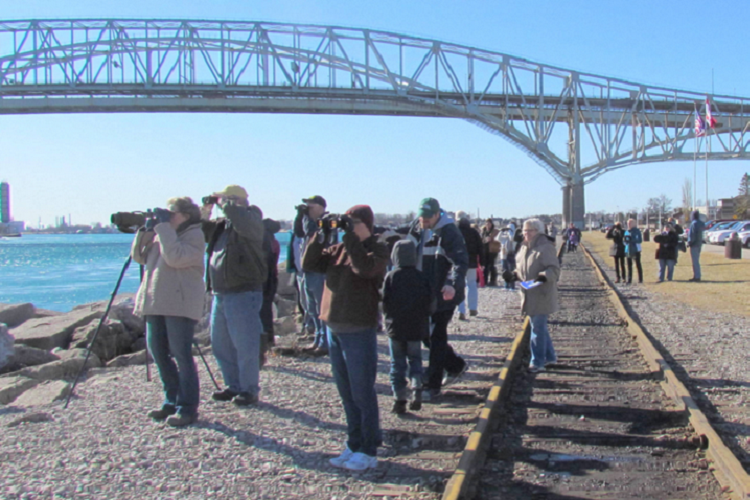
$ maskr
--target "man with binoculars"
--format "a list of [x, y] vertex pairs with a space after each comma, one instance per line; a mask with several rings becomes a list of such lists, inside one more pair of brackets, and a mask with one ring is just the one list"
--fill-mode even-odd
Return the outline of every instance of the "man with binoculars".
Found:
[[[315, 336], [312, 348], [312, 353], [318, 355], [328, 355], [328, 343], [326, 329], [324, 322], [320, 317], [322, 300], [325, 283], [325, 273], [313, 271], [303, 271], [300, 292], [305, 294], [306, 312], [314, 324], [315, 330]], [[296, 207], [297, 211], [295, 226], [301, 225], [304, 236], [300, 241], [300, 247], [297, 255], [304, 255], [309, 239], [318, 232], [319, 222], [325, 213], [326, 207], [326, 201], [320, 194], [301, 200], [304, 204]], [[328, 247], [331, 243], [331, 234], [329, 230], [323, 243], [324, 247]], [[333, 231], [334, 243], [336, 238], [335, 231]]]
[[[246, 406], [257, 402], [259, 393], [259, 363], [262, 326], [259, 313], [263, 302], [263, 285], [267, 275], [267, 265], [263, 250], [264, 230], [261, 211], [257, 206], [249, 205], [247, 191], [239, 185], [229, 185], [225, 189], [204, 198], [201, 210], [203, 229], [207, 243], [208, 263], [206, 278], [207, 289], [212, 292], [213, 298], [210, 322], [213, 351], [223, 375], [226, 388], [213, 394], [213, 399], [219, 401], [230, 401], [239, 406]], [[209, 219], [213, 205], [218, 205], [225, 217], [213, 220]]]

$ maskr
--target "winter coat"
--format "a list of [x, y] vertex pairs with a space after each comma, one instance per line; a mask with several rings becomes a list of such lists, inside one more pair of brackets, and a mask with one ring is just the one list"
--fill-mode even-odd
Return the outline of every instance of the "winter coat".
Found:
[[554, 243], [545, 234], [538, 234], [528, 243], [523, 243], [516, 256], [516, 272], [522, 281], [534, 280], [539, 276], [545, 276], [547, 280], [541, 285], [531, 289], [523, 291], [522, 312], [530, 316], [543, 314], [547, 315], [555, 312], [559, 309], [558, 302], [557, 282], [560, 274], [560, 265], [557, 257]]
[[[492, 242], [497, 241], [496, 238], [499, 232], [494, 226], [494, 224], [491, 224], [490, 229], [483, 225], [481, 232], [481, 237], [483, 244], [483, 250], [485, 258], [491, 255], [497, 255], [499, 252], [499, 244]], [[498, 251], [492, 251], [496, 249]]]
[[[698, 218], [694, 218], [694, 219], [691, 223], [689, 230], [689, 238], [687, 244], [688, 247], [696, 247], [700, 248], [703, 242], [702, 239], [705, 228], [705, 223]], [[694, 217], [698, 217], [697, 215]]]
[[436, 299], [433, 295], [429, 279], [420, 271], [416, 269], [416, 252], [414, 243], [410, 240], [401, 240], [395, 244], [391, 257], [394, 269], [386, 275], [382, 291], [384, 316], [387, 335], [394, 340], [403, 341], [420, 341], [429, 337], [429, 322], [433, 307], [436, 305]]
[[[253, 206], [247, 207], [228, 203], [223, 208], [226, 218], [202, 222], [205, 239], [208, 244], [209, 268], [206, 273], [207, 290], [219, 293], [231, 293], [255, 290], [260, 292], [267, 277], [267, 258], [263, 248], [264, 230], [260, 208]], [[211, 266], [216, 266], [214, 271], [222, 273], [223, 283], [220, 288], [211, 283]], [[220, 252], [215, 252], [215, 246], [226, 230], [226, 247]]]
[[610, 250], [610, 256], [620, 258], [625, 256], [625, 252], [624, 231], [616, 226], [614, 226], [606, 233], [606, 238], [613, 240], [614, 249], [615, 251], [613, 256]]
[[468, 255], [468, 269], [474, 269], [478, 267], [478, 262], [482, 260], [484, 249], [482, 238], [477, 230], [471, 227], [470, 223], [467, 219], [463, 219], [458, 222], [458, 227], [464, 239]]
[[677, 234], [673, 231], [667, 231], [669, 232], [659, 234], [654, 236], [654, 242], [659, 243], [659, 247], [656, 254], [656, 258], [659, 260], [663, 259], [666, 260], [677, 260], [677, 254], [678, 250], [677, 247], [679, 239]]
[[625, 243], [625, 255], [628, 257], [634, 257], [641, 252], [643, 239], [641, 231], [637, 228], [633, 228], [625, 231], [623, 239]]
[[185, 317], [199, 321], [204, 313], [205, 290], [203, 278], [205, 245], [200, 223], [195, 223], [178, 232], [167, 223], [156, 224], [154, 231], [138, 230], [131, 248], [131, 255], [134, 261], [145, 266], [144, 274], [136, 296], [134, 313], [140, 316], [153, 315]]
[[302, 267], [305, 272], [325, 273], [326, 277], [322, 300], [320, 318], [330, 325], [332, 330], [341, 333], [377, 327], [379, 297], [381, 285], [386, 272], [389, 257], [386, 245], [378, 242], [377, 236], [371, 236], [364, 241], [360, 241], [358, 236], [352, 232], [346, 232], [341, 243], [326, 248], [322, 236], [314, 235], [309, 241], [302, 260]]
[[[452, 219], [441, 211], [441, 215], [433, 229], [422, 230], [417, 219], [407, 226], [398, 228], [396, 232], [407, 233], [409, 238], [415, 243], [417, 250], [417, 266], [430, 281], [433, 292], [433, 296], [437, 298], [437, 311], [449, 311], [465, 300], [465, 279], [468, 266], [468, 255], [463, 237]], [[447, 285], [452, 286], [455, 291], [454, 299], [447, 301], [443, 299], [442, 288]]]

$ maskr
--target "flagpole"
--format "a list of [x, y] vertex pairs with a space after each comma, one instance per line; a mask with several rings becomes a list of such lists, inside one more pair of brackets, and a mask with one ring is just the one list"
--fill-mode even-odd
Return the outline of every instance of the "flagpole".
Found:
[[706, 213], [707, 218], [709, 217], [710, 205], [708, 195], [709, 191], [708, 182], [708, 158], [711, 151], [711, 142], [710, 129], [711, 128], [707, 127], [707, 140], [708, 146], [706, 154], [705, 174], [706, 176], [706, 209], [707, 215]]
[[695, 139], [695, 147], [693, 151], [693, 207], [694, 209], [697, 202], [696, 198], [696, 194], [698, 189], [697, 182], [698, 176], [697, 178], [698, 166], [698, 144], [701, 139], [697, 136]]

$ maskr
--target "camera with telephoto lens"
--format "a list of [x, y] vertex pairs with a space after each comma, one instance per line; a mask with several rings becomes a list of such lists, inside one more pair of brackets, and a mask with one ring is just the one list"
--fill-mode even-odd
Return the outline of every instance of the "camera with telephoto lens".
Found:
[[156, 218], [155, 212], [150, 209], [144, 212], [140, 211], [130, 212], [119, 212], [112, 214], [110, 220], [112, 224], [116, 225], [120, 232], [132, 234], [140, 227], [144, 226], [147, 220]]
[[202, 198], [202, 204], [205, 205], [214, 205], [218, 203], [219, 199], [218, 197], [213, 195], [209, 195]]

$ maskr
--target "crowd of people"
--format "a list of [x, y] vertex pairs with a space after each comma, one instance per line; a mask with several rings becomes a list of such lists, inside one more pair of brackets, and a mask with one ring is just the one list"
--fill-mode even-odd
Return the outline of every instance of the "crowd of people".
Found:
[[[398, 414], [421, 410], [423, 403], [440, 399], [444, 387], [465, 375], [470, 364], [451, 346], [448, 326], [455, 316], [462, 322], [479, 315], [478, 288], [497, 286], [501, 277], [506, 290], [519, 290], [523, 313], [529, 317], [531, 332], [529, 372], [537, 373], [558, 361], [548, 327], [548, 316], [558, 310], [557, 282], [561, 271], [556, 244], [558, 229], [531, 218], [517, 228], [514, 220], [497, 228], [492, 218], [474, 225], [466, 212], [457, 211], [454, 218], [433, 198], [422, 199], [414, 221], [397, 228], [376, 227], [371, 207], [357, 204], [339, 216], [328, 215], [326, 199], [319, 195], [304, 198], [297, 208], [285, 266], [294, 277], [303, 332], [311, 343], [302, 350], [311, 356], [327, 356], [347, 423], [347, 438], [341, 454], [330, 461], [333, 466], [357, 471], [377, 467], [377, 449], [383, 444], [376, 390], [378, 332], [387, 334], [391, 358], [390, 379], [393, 396], [391, 412]], [[280, 223], [264, 218], [260, 208], [249, 203], [248, 194], [241, 186], [231, 185], [205, 198], [201, 207], [186, 197], [170, 199], [136, 234], [131, 253], [134, 260], [144, 266], [143, 279], [136, 298], [136, 313], [144, 317], [147, 327], [147, 344], [161, 376], [164, 398], [161, 407], [148, 413], [148, 417], [175, 427], [189, 425], [197, 420], [200, 395], [198, 375], [192, 353], [194, 327], [204, 314], [207, 291], [210, 295], [210, 338], [224, 386], [210, 397], [242, 407], [260, 401], [260, 372], [268, 347], [274, 343], [272, 306], [279, 279], [277, 269], [280, 247], [274, 236]], [[660, 281], [671, 280], [681, 245], [690, 248], [695, 281], [699, 281], [703, 223], [695, 212], [686, 242], [682, 227], [671, 219], [655, 237]], [[615, 259], [616, 282], [632, 283], [634, 262], [639, 282], [643, 281], [641, 254], [644, 235], [631, 218], [625, 226], [617, 222], [605, 235], [612, 240], [610, 255]], [[572, 224], [560, 232], [562, 246], [574, 252], [581, 241], [581, 231]], [[220, 217], [211, 218], [216, 207]], [[423, 349], [428, 361], [423, 367]]]

